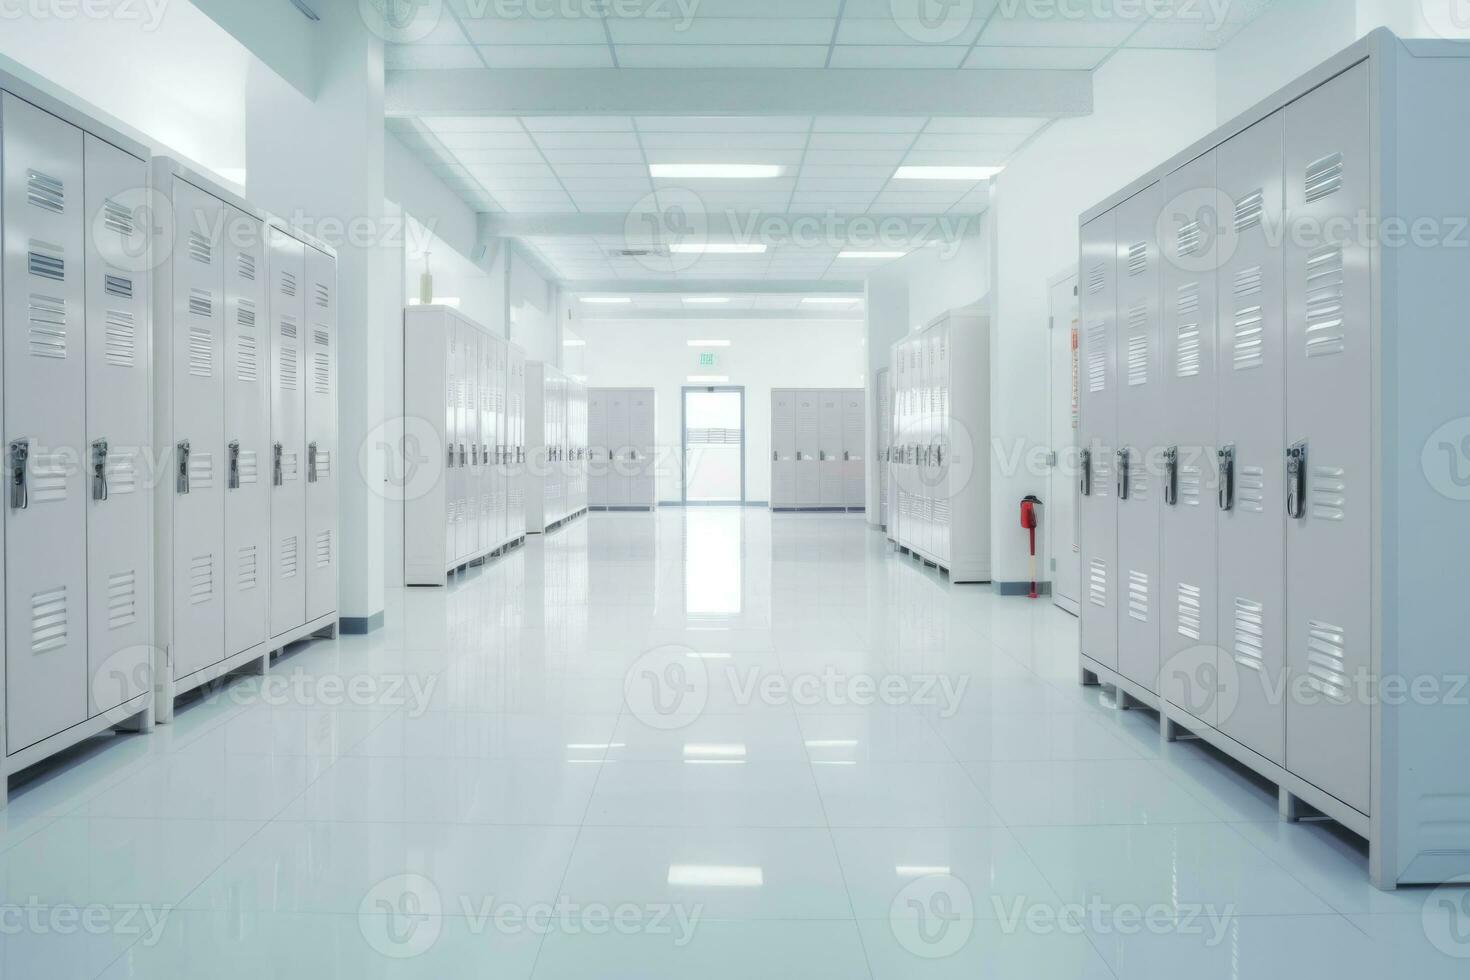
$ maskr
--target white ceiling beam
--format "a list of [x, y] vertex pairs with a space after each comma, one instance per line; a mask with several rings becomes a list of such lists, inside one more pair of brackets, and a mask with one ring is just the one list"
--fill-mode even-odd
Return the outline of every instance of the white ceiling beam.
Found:
[[862, 307], [851, 311], [838, 313], [805, 309], [785, 310], [771, 310], [719, 311], [646, 309], [617, 313], [574, 311], [573, 322], [628, 320], [730, 321], [803, 320], [830, 322], [864, 322], [866, 318]]
[[691, 295], [711, 293], [734, 296], [754, 294], [763, 295], [838, 296], [849, 295], [858, 300], [865, 296], [864, 281], [812, 280], [721, 279], [707, 280], [678, 279], [658, 280], [613, 279], [609, 280], [562, 280], [559, 284], [564, 293], [627, 296], [648, 295]]
[[[733, 210], [713, 211], [695, 220], [688, 230], [676, 237], [672, 231], [663, 236], [678, 241], [762, 243], [775, 246], [796, 245], [837, 248], [851, 245], [877, 249], [907, 244], [915, 247], [926, 242], [953, 242], [979, 235], [982, 225], [977, 214], [853, 214], [838, 212], [823, 214], [787, 214]], [[636, 211], [599, 213], [504, 213], [482, 214], [480, 224], [481, 237], [536, 238], [614, 238], [631, 247], [653, 243], [648, 222]]]
[[386, 111], [389, 116], [565, 116], [569, 115], [704, 116], [794, 115], [996, 117], [1062, 117], [1088, 115], [1093, 111], [1093, 77], [1089, 71], [988, 69], [976, 70], [893, 69], [868, 71], [808, 69], [563, 69], [517, 68], [386, 72]]

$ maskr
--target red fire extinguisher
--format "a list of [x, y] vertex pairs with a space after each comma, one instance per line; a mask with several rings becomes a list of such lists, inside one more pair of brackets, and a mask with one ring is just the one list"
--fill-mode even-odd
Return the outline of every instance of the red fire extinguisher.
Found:
[[1029, 599], [1038, 599], [1036, 555], [1036, 533], [1038, 525], [1038, 508], [1042, 506], [1042, 501], [1034, 495], [1028, 495], [1021, 503], [1021, 527], [1029, 531], [1030, 543], [1030, 563], [1031, 585]]

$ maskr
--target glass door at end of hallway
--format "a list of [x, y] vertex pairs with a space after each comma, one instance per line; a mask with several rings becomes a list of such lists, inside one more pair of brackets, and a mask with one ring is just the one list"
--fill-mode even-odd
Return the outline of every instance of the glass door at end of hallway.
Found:
[[690, 505], [743, 505], [745, 501], [745, 432], [744, 389], [739, 387], [700, 387], [683, 389], [683, 456], [684, 464], [683, 501]]

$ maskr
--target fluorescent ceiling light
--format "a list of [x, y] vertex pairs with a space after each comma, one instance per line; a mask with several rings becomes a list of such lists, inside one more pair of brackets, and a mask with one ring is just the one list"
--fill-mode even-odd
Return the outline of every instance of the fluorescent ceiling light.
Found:
[[694, 384], [712, 385], [713, 384], [724, 384], [729, 382], [729, 376], [703, 375], [692, 375], [687, 378], [689, 383]]
[[925, 180], [966, 181], [973, 182], [987, 180], [1001, 172], [1005, 168], [990, 166], [900, 166], [894, 175], [894, 179], [903, 180]]
[[567, 750], [580, 751], [604, 751], [616, 748], [625, 748], [627, 743], [573, 743], [566, 746]]
[[763, 867], [750, 867], [701, 865], [672, 865], [669, 869], [667, 879], [668, 884], [676, 886], [705, 887], [762, 887], [764, 883]]
[[656, 163], [650, 165], [651, 176], [655, 178], [686, 179], [769, 179], [781, 177], [785, 172], [784, 167], [777, 165], [753, 164], [680, 164]]
[[727, 348], [732, 346], [731, 340], [688, 340], [688, 346], [694, 348]]
[[808, 297], [801, 300], [802, 304], [815, 305], [849, 305], [861, 303], [863, 299], [856, 297]]
[[726, 297], [687, 297], [682, 301], [687, 304], [712, 305], [718, 305], [727, 304], [731, 302], [730, 298]]
[[579, 301], [588, 304], [611, 305], [627, 305], [633, 302], [630, 297], [581, 297]]
[[839, 253], [838, 259], [895, 259], [903, 257], [909, 253], [902, 251], [877, 251], [847, 250]]
[[769, 247], [763, 243], [675, 243], [670, 245], [670, 251], [674, 254], [764, 254]]

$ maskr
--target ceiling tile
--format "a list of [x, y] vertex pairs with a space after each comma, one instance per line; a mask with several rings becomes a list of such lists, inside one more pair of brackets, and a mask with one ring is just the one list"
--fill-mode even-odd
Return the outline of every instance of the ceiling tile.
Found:
[[620, 47], [627, 45], [827, 45], [831, 42], [836, 20], [792, 17], [776, 18], [718, 18], [701, 11], [691, 19], [616, 18], [610, 17], [607, 22], [614, 43]]
[[387, 45], [384, 50], [384, 67], [390, 70], [430, 70], [468, 68], [482, 68], [483, 64], [473, 46], [465, 44], [448, 45]]
[[972, 69], [1093, 70], [1112, 52], [1112, 48], [1086, 47], [1067, 48], [1042, 46], [1030, 47], [1013, 47], [980, 45], [973, 50], [963, 67]]
[[630, 116], [549, 116], [547, 117], [527, 117], [524, 121], [525, 128], [533, 133], [610, 132], [632, 132], [634, 122]]
[[601, 19], [592, 17], [566, 18], [546, 18], [526, 16], [515, 18], [489, 17], [477, 18], [462, 18], [463, 26], [471, 41], [478, 44], [502, 46], [576, 44], [586, 45], [606, 44], [606, 36]]
[[967, 48], [960, 46], [932, 45], [878, 46], [839, 45], [834, 49], [831, 64], [832, 68], [865, 68], [886, 69], [919, 68], [949, 69], [958, 68], [964, 59]]
[[826, 64], [827, 45], [689, 45], [621, 45], [617, 48], [619, 64], [626, 68], [710, 68], [777, 67], [822, 68]]
[[531, 45], [497, 46], [482, 45], [479, 50], [490, 68], [614, 68], [612, 53], [603, 39], [596, 44]]

